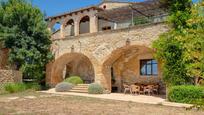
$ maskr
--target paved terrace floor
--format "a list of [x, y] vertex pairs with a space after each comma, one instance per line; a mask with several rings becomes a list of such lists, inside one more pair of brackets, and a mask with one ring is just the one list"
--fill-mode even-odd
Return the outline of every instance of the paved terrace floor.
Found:
[[137, 95], [125, 94], [119, 93], [103, 94], [97, 95], [82, 93], [65, 92], [56, 92], [54, 88], [52, 89], [51, 89], [47, 91], [40, 91], [40, 92], [53, 94], [66, 95], [80, 96], [96, 98], [105, 99], [115, 100], [122, 101], [129, 101], [138, 103], [153, 104], [157, 104], [166, 106], [179, 107], [188, 108], [193, 106], [194, 105], [188, 104], [174, 103], [166, 101], [166, 99], [162, 98], [162, 96], [158, 97], [160, 96], [153, 96], [141, 95]]

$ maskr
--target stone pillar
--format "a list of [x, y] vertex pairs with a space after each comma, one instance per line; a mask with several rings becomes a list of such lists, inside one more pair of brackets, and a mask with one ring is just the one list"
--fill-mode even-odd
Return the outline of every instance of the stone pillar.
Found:
[[51, 34], [52, 33], [52, 29], [49, 27], [48, 26], [48, 30]]
[[61, 25], [60, 28], [60, 34], [61, 38], [64, 38], [64, 25]]
[[111, 91], [111, 76], [108, 75], [110, 74], [108, 70], [109, 70], [111, 69], [107, 67], [105, 70], [106, 71], [105, 75], [106, 74], [105, 76], [102, 69], [102, 65], [96, 67], [95, 65], [95, 83], [99, 83], [100, 84], [107, 90]]
[[114, 29], [117, 29], [117, 23], [114, 23]]
[[75, 19], [74, 22], [74, 35], [77, 36], [79, 35], [79, 23], [80, 23], [78, 19]]
[[90, 17], [90, 33], [93, 33], [98, 32], [98, 17], [94, 15], [93, 15], [91, 16]]
[[121, 73], [118, 73], [118, 75], [116, 75], [117, 79], [117, 82], [118, 92], [122, 92], [122, 78]]
[[50, 33], [54, 33], [52, 31], [53, 27], [56, 22], [55, 20], [49, 20], [48, 23], [48, 31], [49, 29]]

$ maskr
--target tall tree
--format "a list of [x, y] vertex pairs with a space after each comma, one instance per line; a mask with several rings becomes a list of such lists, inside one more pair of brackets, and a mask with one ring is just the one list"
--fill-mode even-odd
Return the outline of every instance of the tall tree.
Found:
[[[190, 7], [191, 1], [185, 0], [171, 0], [173, 1], [168, 1], [168, 3], [170, 2], [177, 1], [172, 4], [168, 4], [170, 5], [170, 21], [169, 19], [170, 24], [174, 25], [169, 32], [165, 33], [166, 34], [161, 35], [159, 39], [155, 41], [153, 47], [157, 49], [156, 57], [161, 60], [162, 60], [163, 64], [164, 80], [165, 80], [167, 84], [172, 85], [191, 84], [193, 83], [197, 84], [199, 78], [204, 78], [204, 68], [203, 64], [204, 60], [204, 18], [202, 13], [203, 9], [203, 1]], [[194, 78], [194, 83], [193, 81]]]
[[187, 22], [188, 28], [185, 29], [185, 36], [184, 36], [182, 41], [184, 44], [184, 59], [183, 59], [186, 64], [187, 72], [187, 74], [193, 77], [194, 77], [195, 84], [198, 84], [199, 80], [199, 78], [203, 78], [204, 80], [204, 64], [203, 66], [204, 60], [204, 17], [203, 13], [204, 9], [204, 2], [201, 1], [193, 7], [192, 6], [191, 13], [192, 11], [190, 19]]
[[51, 42], [49, 39], [50, 38], [50, 34], [47, 28], [46, 21], [45, 23], [43, 15], [41, 12], [38, 8], [34, 7], [29, 3], [23, 0], [9, 0], [6, 2], [2, 2], [0, 6], [0, 37], [4, 42], [5, 47], [10, 49], [9, 59], [10, 63], [16, 65], [16, 69], [20, 69], [23, 73], [24, 77], [29, 78], [31, 78], [39, 80], [43, 79], [45, 75], [45, 66], [47, 63], [52, 57], [50, 50], [49, 51]]

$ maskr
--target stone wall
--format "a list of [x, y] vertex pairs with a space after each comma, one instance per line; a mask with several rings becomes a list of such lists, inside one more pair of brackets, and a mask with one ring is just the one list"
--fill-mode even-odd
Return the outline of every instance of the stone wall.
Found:
[[125, 3], [120, 2], [122, 3], [118, 2], [105, 2], [99, 5], [100, 8], [103, 8], [108, 10], [117, 8], [127, 6], [131, 4], [129, 3], [127, 3], [123, 2]]
[[12, 70], [0, 70], [0, 88], [2, 88], [2, 85], [6, 83], [18, 83], [22, 82], [22, 73], [18, 71]]

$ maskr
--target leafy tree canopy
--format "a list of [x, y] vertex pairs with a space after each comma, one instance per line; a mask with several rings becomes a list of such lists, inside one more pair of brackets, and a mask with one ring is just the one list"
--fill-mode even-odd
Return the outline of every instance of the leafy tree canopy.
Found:
[[[173, 28], [168, 32], [160, 36], [160, 38], [153, 43], [153, 47], [157, 49], [156, 57], [163, 62], [163, 71], [164, 81], [169, 85], [175, 85], [190, 84], [194, 83], [197, 84], [199, 78], [204, 78], [204, 69], [203, 65], [204, 61], [204, 16], [201, 12], [203, 11], [204, 2], [200, 2], [190, 7], [190, 12], [189, 10], [185, 11], [183, 6], [178, 4], [189, 4], [190, 2], [187, 0], [182, 0], [178, 3], [180, 1], [179, 0], [173, 4], [172, 3], [170, 7], [172, 11], [170, 15], [170, 23], [178, 26], [173, 26]], [[176, 14], [180, 11], [178, 10], [183, 10], [180, 16]], [[189, 7], [188, 5], [185, 6]], [[180, 20], [181, 22], [177, 21]], [[177, 6], [178, 8], [175, 7]]]
[[0, 40], [4, 40], [3, 41], [5, 47], [10, 49], [9, 59], [10, 63], [17, 66], [17, 69], [19, 69], [23, 72], [24, 76], [24, 77], [36, 79], [41, 79], [44, 77], [45, 73], [45, 65], [52, 57], [52, 56], [49, 50], [50, 48], [51, 41], [49, 39], [50, 35], [45, 21], [44, 20], [43, 14], [41, 12], [38, 8], [34, 7], [29, 3], [23, 0], [9, 0], [6, 2], [2, 2], [0, 6]]
[[169, 22], [173, 27], [173, 28], [177, 29], [181, 29], [186, 27], [187, 25], [186, 20], [188, 20], [190, 16], [192, 3], [192, 0], [159, 0], [163, 6], [169, 10], [170, 15]]

